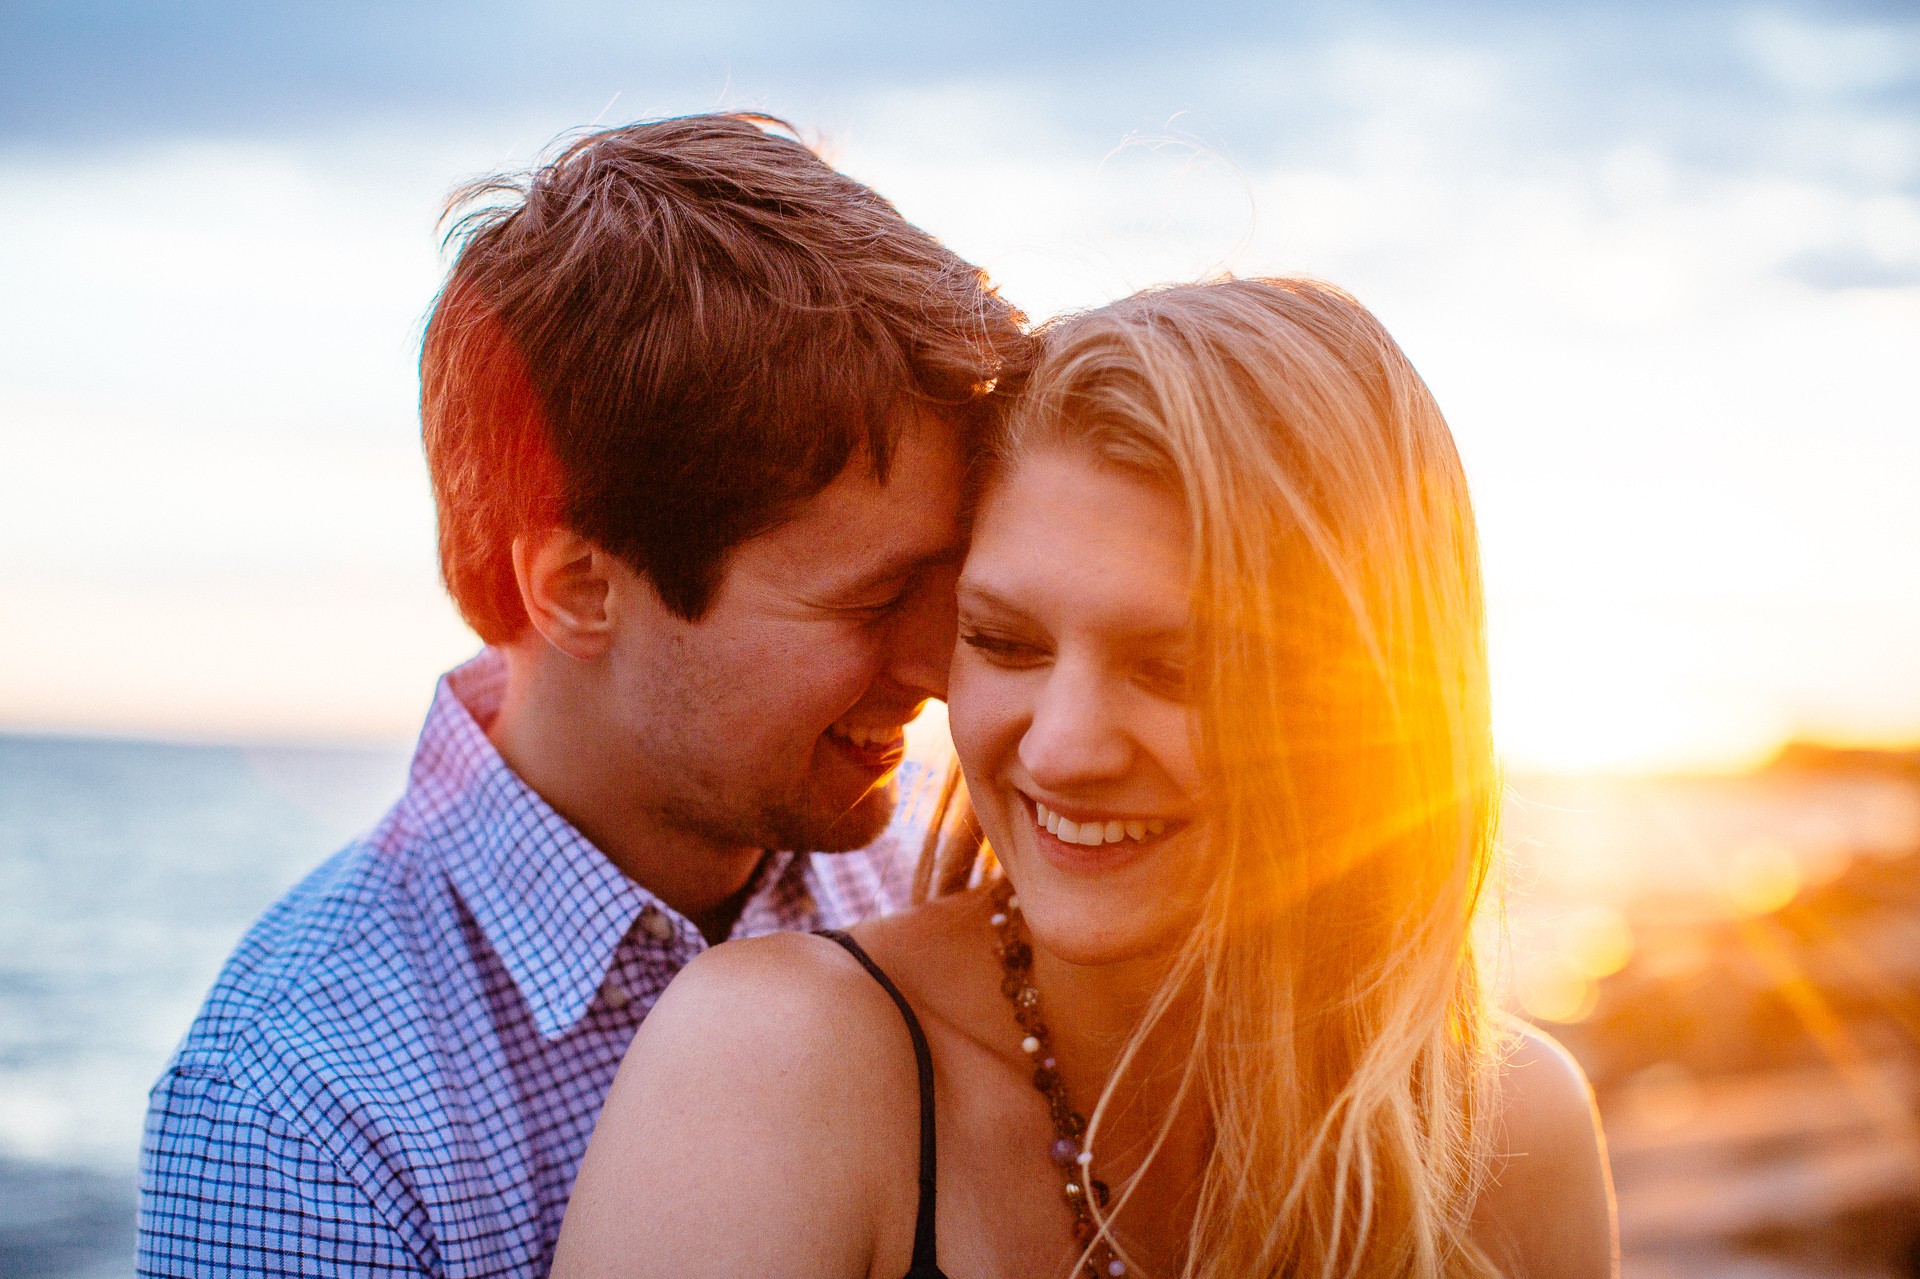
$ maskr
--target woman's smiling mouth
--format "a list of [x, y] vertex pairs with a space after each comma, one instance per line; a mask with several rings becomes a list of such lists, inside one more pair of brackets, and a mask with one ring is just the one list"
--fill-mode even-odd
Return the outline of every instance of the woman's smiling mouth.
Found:
[[1083, 873], [1115, 869], [1187, 827], [1188, 821], [1164, 817], [1110, 814], [1081, 810], [1071, 818], [1041, 801], [1022, 794], [1034, 822], [1037, 846], [1044, 857], [1060, 868]]
[[1033, 800], [1036, 824], [1065, 843], [1093, 846], [1130, 839], [1139, 842], [1164, 833], [1169, 824], [1163, 818], [1107, 818], [1091, 817], [1077, 822], [1054, 811], [1038, 800]]

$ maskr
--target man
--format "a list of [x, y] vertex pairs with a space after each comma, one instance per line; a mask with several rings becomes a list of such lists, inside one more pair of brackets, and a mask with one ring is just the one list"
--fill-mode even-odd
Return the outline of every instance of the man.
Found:
[[680, 965], [725, 936], [842, 924], [897, 900], [905, 868], [884, 839], [907, 720], [945, 685], [962, 476], [998, 369], [1023, 340], [1018, 317], [967, 265], [764, 119], [706, 115], [588, 135], [523, 181], [493, 180], [466, 191], [460, 252], [425, 335], [422, 412], [447, 588], [489, 649], [443, 679], [422, 734], [405, 796], [370, 835], [332, 859], [269, 911], [238, 949], [153, 1094], [143, 1158], [142, 1272], [544, 1274], [588, 1133], [631, 1032]]

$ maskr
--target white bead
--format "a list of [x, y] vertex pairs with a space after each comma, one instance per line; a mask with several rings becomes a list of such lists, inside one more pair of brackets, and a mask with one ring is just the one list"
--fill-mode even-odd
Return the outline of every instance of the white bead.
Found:
[[990, 918], [990, 925], [996, 928], [1004, 927], [1008, 921], [1008, 917], [1003, 913], [995, 913]]
[[1091, 1164], [1093, 1157], [1090, 1151], [1082, 1150], [1076, 1157], [1077, 1162], [1083, 1167], [1087, 1167]]
[[1116, 1258], [1110, 1261], [1107, 1267], [1107, 1271], [1108, 1275], [1118, 1279], [1126, 1273], [1126, 1268], [1123, 1262]]
[[1029, 1055], [1037, 1053], [1041, 1046], [1040, 1041], [1036, 1038], [1032, 1036], [1027, 1036], [1022, 1041], [1021, 1046], [1023, 1051]]
[[1017, 895], [1008, 897], [1006, 905], [1009, 910], [1016, 911], [1020, 910], [1020, 900]]

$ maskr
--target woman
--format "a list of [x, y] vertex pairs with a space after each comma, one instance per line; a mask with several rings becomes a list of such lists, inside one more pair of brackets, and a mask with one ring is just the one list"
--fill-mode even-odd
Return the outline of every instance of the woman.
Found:
[[1447, 428], [1424, 385], [1377, 321], [1342, 291], [1304, 280], [1245, 280], [1155, 290], [1053, 325], [983, 478], [973, 544], [961, 578], [949, 718], [972, 805], [993, 857], [979, 884], [838, 937], [782, 936], [718, 948], [683, 972], [637, 1035], [580, 1174], [557, 1256], [555, 1274], [933, 1276], [1605, 1276], [1612, 1267], [1608, 1179], [1584, 1083], [1567, 1057], [1534, 1032], [1502, 1030], [1490, 1019], [1473, 954], [1472, 920], [1488, 871], [1496, 809], [1477, 554], [1465, 485]]

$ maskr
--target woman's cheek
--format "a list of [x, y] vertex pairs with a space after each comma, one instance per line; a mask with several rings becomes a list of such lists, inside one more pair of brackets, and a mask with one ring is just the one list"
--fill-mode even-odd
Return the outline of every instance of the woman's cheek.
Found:
[[1014, 802], [1007, 791], [1010, 782], [1008, 770], [1017, 755], [1027, 694], [1022, 673], [999, 669], [965, 649], [956, 658], [949, 681], [949, 729], [955, 751], [974, 788], [976, 806]]
[[1175, 785], [1190, 801], [1200, 802], [1206, 789], [1201, 761], [1202, 726], [1197, 713], [1188, 707], [1169, 708], [1154, 731], [1157, 743], [1155, 752], [1164, 770]]
[[996, 722], [1004, 714], [997, 704], [1004, 698], [1004, 691], [996, 687], [995, 672], [970, 649], [962, 646], [957, 653], [951, 669], [948, 708], [950, 733], [957, 753], [968, 772], [984, 779], [990, 771], [988, 753]]

